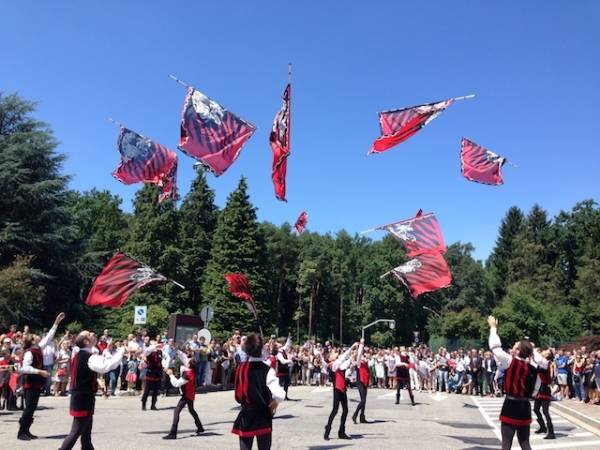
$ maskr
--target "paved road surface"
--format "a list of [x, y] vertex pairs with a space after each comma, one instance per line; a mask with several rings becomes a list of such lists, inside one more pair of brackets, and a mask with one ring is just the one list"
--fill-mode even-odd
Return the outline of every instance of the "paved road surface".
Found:
[[[353, 437], [352, 441], [337, 440], [337, 419], [329, 442], [322, 440], [323, 428], [330, 410], [332, 395], [331, 388], [290, 387], [290, 396], [297, 400], [281, 404], [274, 422], [273, 449], [306, 449], [315, 450], [338, 449], [363, 449], [376, 450], [409, 448], [414, 449], [499, 449], [496, 418], [499, 402], [455, 395], [416, 393], [416, 407], [410, 406], [406, 397], [396, 406], [394, 393], [374, 389], [369, 391], [366, 415], [375, 423], [354, 425], [348, 418], [347, 433]], [[237, 449], [237, 438], [229, 432], [237, 411], [232, 391], [197, 395], [195, 405], [206, 430], [203, 436], [193, 436], [194, 427], [192, 419], [186, 411], [182, 412], [178, 441], [164, 441], [160, 438], [168, 432], [177, 397], [159, 398], [159, 411], [141, 411], [139, 397], [114, 397], [107, 400], [98, 397], [94, 426], [93, 442], [97, 450], [210, 449]], [[56, 449], [70, 428], [70, 419], [67, 414], [68, 398], [45, 398], [41, 400], [32, 431], [42, 439], [26, 443], [16, 440], [19, 412], [0, 411], [0, 448], [13, 450]], [[536, 449], [585, 449], [600, 448], [600, 437], [557, 417], [556, 421], [559, 438], [551, 443], [535, 438], [533, 442]], [[350, 416], [356, 406], [358, 395], [357, 390], [350, 390]]]

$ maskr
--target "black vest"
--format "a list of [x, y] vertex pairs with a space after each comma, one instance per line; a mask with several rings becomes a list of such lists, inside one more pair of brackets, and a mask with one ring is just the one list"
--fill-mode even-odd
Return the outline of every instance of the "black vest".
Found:
[[[45, 378], [39, 375], [35, 374], [25, 374], [24, 376], [23, 389], [40, 389], [44, 386]], [[43, 361], [43, 354], [40, 346], [34, 345], [27, 350], [32, 354], [32, 367], [39, 370], [44, 370]]]
[[92, 354], [84, 350], [80, 350], [73, 358], [71, 362], [70, 401], [70, 415], [74, 417], [85, 417], [94, 414], [95, 398], [95, 394], [98, 388], [97, 381], [97, 373], [91, 370], [88, 365], [88, 361]]

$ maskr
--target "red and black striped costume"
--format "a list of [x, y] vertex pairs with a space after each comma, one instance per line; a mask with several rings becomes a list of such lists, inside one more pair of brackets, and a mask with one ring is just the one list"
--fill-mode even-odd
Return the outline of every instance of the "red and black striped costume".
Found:
[[233, 425], [232, 432], [242, 438], [260, 436], [272, 433], [272, 417], [269, 405], [272, 400], [272, 395], [267, 385], [267, 375], [270, 369], [268, 365], [261, 361], [251, 361], [241, 363], [237, 369], [235, 379], [235, 399], [241, 405], [241, 409]]
[[72, 359], [70, 371], [70, 386], [69, 390], [70, 396], [70, 415], [76, 418], [87, 417], [93, 415], [95, 406], [95, 395], [98, 388], [97, 379], [97, 373], [91, 370], [88, 365], [88, 361], [92, 353], [81, 349]]
[[551, 401], [550, 375], [548, 367], [544, 368], [538, 366], [537, 370], [537, 374], [540, 379], [540, 387], [536, 396], [536, 399]]
[[409, 360], [409, 356], [406, 354], [399, 354], [399, 358], [401, 362], [407, 365], [398, 366], [396, 369], [396, 375], [398, 383], [408, 383], [410, 378], [409, 373], [409, 366], [408, 368]]
[[141, 399], [142, 405], [142, 409], [146, 410], [146, 404], [149, 393], [153, 394], [152, 395], [151, 405], [152, 409], [156, 408], [157, 397], [159, 392], [162, 378], [162, 351], [157, 349], [158, 350], [153, 351], [146, 356], [147, 368], [145, 379], [144, 391]]
[[530, 400], [533, 396], [537, 378], [537, 370], [534, 366], [519, 358], [513, 357], [505, 373], [504, 388], [506, 395], [502, 408], [500, 416], [500, 421], [506, 424], [516, 426], [526, 426], [530, 425], [532, 421]]

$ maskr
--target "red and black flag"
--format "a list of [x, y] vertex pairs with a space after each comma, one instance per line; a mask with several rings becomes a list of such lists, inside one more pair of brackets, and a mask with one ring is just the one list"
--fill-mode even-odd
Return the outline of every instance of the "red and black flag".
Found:
[[252, 124], [238, 117], [213, 100], [189, 85], [182, 113], [181, 131], [179, 147], [183, 152], [198, 160], [217, 176], [222, 175], [236, 160], [243, 146], [257, 128]]
[[112, 175], [124, 184], [131, 184], [140, 182], [162, 186], [162, 192], [158, 201], [160, 202], [169, 197], [176, 198], [176, 185], [177, 157], [176, 153], [157, 143], [133, 131], [121, 126], [117, 146], [121, 156], [121, 162]]
[[375, 140], [368, 154], [375, 153], [381, 153], [403, 142], [415, 134], [421, 129], [449, 107], [455, 101], [474, 97], [474, 94], [462, 97], [458, 97], [432, 103], [381, 112], [379, 114], [379, 119], [381, 131], [381, 136]]
[[246, 275], [237, 273], [229, 273], [224, 275], [224, 277], [228, 284], [230, 293], [236, 297], [241, 298], [258, 321], [258, 315], [255, 302], [251, 294], [251, 292], [248, 279]]
[[420, 209], [414, 218], [408, 219], [375, 228], [390, 232], [394, 237], [404, 245], [407, 251], [407, 257], [411, 258], [427, 252], [438, 252], [443, 253], [447, 250], [445, 244], [438, 221], [433, 213], [423, 214]]
[[462, 138], [461, 145], [461, 171], [463, 175], [467, 180], [490, 185], [499, 185], [503, 184], [502, 167], [506, 162], [506, 158], [500, 156], [466, 138]]
[[303, 232], [307, 224], [308, 220], [308, 215], [306, 211], [303, 211], [299, 216], [296, 221], [294, 227], [296, 230], [297, 235], [301, 235]]
[[391, 273], [410, 289], [411, 295], [415, 298], [423, 293], [437, 290], [451, 285], [452, 281], [452, 276], [449, 268], [442, 254], [436, 252], [422, 254], [400, 266], [392, 269]]
[[137, 261], [122, 253], [117, 252], [108, 262], [95, 280], [86, 300], [87, 306], [99, 306], [113, 308], [117, 308], [123, 305], [134, 291], [150, 284], [162, 283], [168, 281], [168, 279], [153, 269], [143, 265]]
[[287, 160], [290, 150], [291, 111], [291, 84], [288, 84], [282, 96], [283, 101], [283, 105], [274, 118], [272, 130], [269, 139], [273, 154], [272, 173], [272, 180], [274, 185], [276, 198], [282, 201], [286, 201], [286, 182]]

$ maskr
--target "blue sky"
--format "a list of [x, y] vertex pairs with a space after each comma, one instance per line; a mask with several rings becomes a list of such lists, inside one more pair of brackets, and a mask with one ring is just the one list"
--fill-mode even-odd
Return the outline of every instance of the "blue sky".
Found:
[[[105, 188], [122, 196], [128, 211], [137, 186], [123, 186], [110, 176], [119, 161], [115, 147], [118, 129], [105, 118], [110, 116], [175, 150], [177, 144], [184, 89], [166, 77], [173, 72], [259, 128], [235, 163], [221, 178], [209, 177], [221, 207], [243, 174], [249, 179], [250, 194], [262, 221], [293, 222], [301, 210], [308, 210], [310, 230], [324, 232], [345, 229], [352, 233], [413, 215], [419, 208], [437, 213], [447, 242], [472, 241], [478, 258], [486, 258], [494, 243], [500, 221], [509, 206], [516, 205], [528, 211], [537, 201], [553, 215], [585, 198], [600, 199], [600, 129], [597, 110], [600, 100], [600, 1], [547, 1], [514, 2], [442, 1], [416, 2], [383, 1], [361, 2], [288, 1], [222, 2], [163, 1], [39, 2], [25, 0], [2, 3], [0, 39], [4, 44], [0, 62], [0, 90], [18, 93], [39, 103], [38, 116], [51, 124], [68, 158], [64, 170], [73, 176], [73, 189]], [[456, 103], [417, 135], [384, 154], [366, 157], [366, 152], [379, 131], [376, 112], [473, 93], [478, 98]], [[270, 177], [271, 155], [267, 137], [285, 85], [288, 61], [293, 63], [293, 106], [292, 153], [288, 168], [288, 204], [275, 200]], [[497, 188], [468, 182], [461, 177], [458, 156], [461, 135], [510, 158], [519, 168], [505, 167], [505, 185]], [[178, 181], [182, 195], [189, 189], [193, 160], [180, 153]]]

